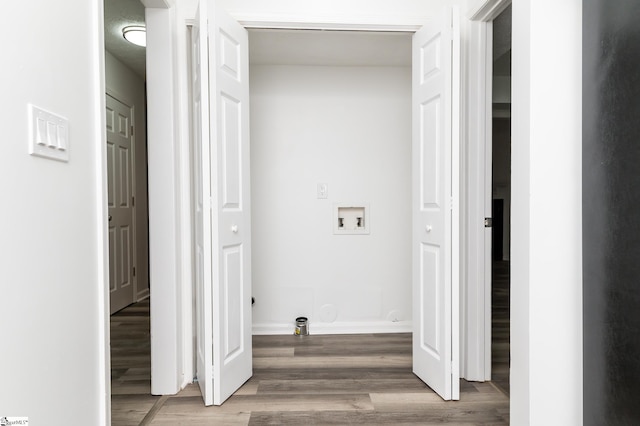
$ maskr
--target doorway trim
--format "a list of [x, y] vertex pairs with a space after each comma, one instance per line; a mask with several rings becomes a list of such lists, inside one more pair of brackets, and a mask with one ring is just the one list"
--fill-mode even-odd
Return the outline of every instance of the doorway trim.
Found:
[[149, 255], [151, 294], [151, 392], [155, 395], [175, 394], [193, 379], [193, 363], [189, 355], [192, 351], [191, 286], [186, 284], [191, 282], [190, 241], [190, 188], [188, 147], [181, 141], [188, 141], [188, 126], [180, 126], [183, 120], [178, 102], [180, 97], [177, 82], [181, 76], [181, 69], [177, 64], [186, 62], [186, 58], [179, 58], [177, 46], [183, 34], [176, 30], [176, 9], [171, 2], [164, 1], [144, 0], [147, 32], [147, 94], [149, 189]]
[[[191, 249], [191, 235], [192, 221], [189, 196], [190, 192], [189, 159], [189, 121], [183, 116], [188, 113], [189, 97], [187, 68], [175, 64], [187, 63], [187, 19], [176, 18], [176, 8], [152, 8], [146, 7], [147, 31], [147, 65], [149, 165], [149, 206], [150, 272], [153, 288], [151, 296], [151, 361], [152, 395], [174, 394], [192, 381], [194, 368], [193, 361], [193, 333]], [[317, 19], [303, 18], [282, 14], [259, 14], [241, 16], [230, 12], [246, 28], [339, 29], [343, 30], [413, 32], [419, 29], [424, 21], [423, 17], [402, 18], [388, 24], [359, 15], [321, 17]], [[462, 69], [461, 75], [466, 76], [466, 70]], [[154, 145], [159, 152], [153, 153]], [[162, 311], [162, 316], [153, 314]]]
[[[161, 68], [161, 78], [149, 78], [147, 84], [149, 96], [159, 92], [167, 102], [154, 117], [153, 111], [148, 111], [149, 129], [154, 128], [155, 123], [162, 124], [164, 136], [155, 140], [149, 134], [149, 193], [164, 197], [155, 207], [165, 208], [162, 221], [153, 221], [153, 204], [150, 196], [151, 277], [154, 287], [151, 302], [152, 350], [152, 394], [173, 394], [192, 381], [193, 373], [193, 318], [191, 302], [192, 293], [191, 238], [192, 219], [189, 198], [189, 126], [180, 123], [190, 123], [185, 117], [189, 109], [188, 72], [176, 64], [187, 63], [187, 31], [188, 17], [176, 16], [175, 6], [168, 8], [157, 9], [147, 7], [147, 69]], [[461, 376], [469, 380], [486, 380], [485, 364], [490, 362], [490, 320], [490, 309], [487, 324], [486, 291], [483, 279], [462, 288], [461, 310], [462, 320], [460, 329], [461, 341]], [[380, 23], [381, 18], [373, 19], [359, 15], [321, 16], [316, 19], [307, 15], [302, 17], [283, 14], [237, 14], [230, 12], [245, 28], [347, 29], [363, 31], [386, 31], [415, 32], [424, 21], [423, 17], [391, 18], [390, 23]], [[467, 141], [470, 149], [484, 149], [485, 140], [472, 141], [474, 125], [486, 132], [486, 124], [482, 120], [486, 111], [487, 85], [477, 85], [483, 90], [463, 89], [468, 79], [486, 78], [486, 35], [491, 24], [491, 15], [485, 15], [486, 21], [462, 21], [462, 31], [468, 33], [469, 44], [462, 50], [482, 48], [483, 55], [472, 53], [475, 58], [462, 62], [463, 100], [469, 96], [469, 109], [461, 112], [463, 118], [467, 113]], [[476, 185], [484, 183], [484, 178], [475, 181], [470, 173], [464, 177], [461, 188], [463, 198], [476, 193]], [[469, 263], [472, 253], [476, 260], [484, 254], [485, 238], [477, 238], [475, 248], [466, 248], [462, 256]], [[163, 252], [163, 262], [153, 260], [154, 235], [170, 246], [158, 250]], [[465, 219], [461, 230], [478, 229], [468, 226], [473, 211], [468, 204], [461, 212]], [[462, 284], [475, 273], [463, 263], [461, 267]], [[154, 159], [150, 149], [155, 144], [162, 144], [163, 155]], [[473, 36], [477, 32], [481, 34], [485, 44], [479, 46]], [[511, 0], [490, 0], [486, 3], [508, 5]], [[484, 164], [475, 164], [475, 172], [483, 174], [485, 170]], [[153, 312], [162, 312], [162, 319], [154, 318]], [[465, 246], [472, 246], [467, 235]], [[150, 106], [159, 103], [149, 100]], [[475, 328], [466, 330], [472, 323]], [[484, 233], [483, 226], [479, 235]]]
[[466, 216], [467, 240], [466, 249], [467, 266], [466, 275], [466, 303], [463, 330], [467, 331], [464, 340], [466, 345], [463, 357], [464, 362], [462, 375], [467, 379], [480, 381], [491, 380], [491, 228], [484, 227], [484, 217], [491, 217], [492, 178], [491, 174], [492, 154], [492, 88], [493, 20], [511, 4], [511, 0], [487, 0], [470, 9], [467, 15], [470, 19], [469, 40], [469, 92], [468, 115], [467, 188], [468, 200]]

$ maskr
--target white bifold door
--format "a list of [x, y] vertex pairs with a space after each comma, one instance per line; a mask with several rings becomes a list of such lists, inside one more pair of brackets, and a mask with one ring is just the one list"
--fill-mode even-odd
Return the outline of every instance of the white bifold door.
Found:
[[447, 9], [442, 16], [417, 31], [413, 37], [412, 64], [412, 124], [413, 238], [413, 371], [419, 377], [445, 400], [459, 399], [459, 315], [458, 252], [459, 94], [459, 27], [456, 9]]
[[202, 0], [199, 5], [197, 21], [192, 34], [192, 63], [194, 134], [194, 189], [196, 280], [196, 335], [197, 379], [206, 405], [220, 405], [252, 376], [251, 308], [251, 269], [250, 226], [248, 36], [247, 31], [218, 7], [214, 1]]
[[[252, 375], [251, 316], [251, 264], [250, 235], [248, 42], [247, 31], [218, 7], [213, 0], [201, 0], [193, 36], [194, 162], [196, 261], [197, 376], [205, 404], [221, 404]], [[445, 399], [459, 399], [458, 191], [459, 155], [459, 44], [458, 18], [454, 10], [448, 9], [444, 14], [415, 33], [413, 40], [413, 164], [413, 294], [414, 306], [413, 367], [415, 374]]]

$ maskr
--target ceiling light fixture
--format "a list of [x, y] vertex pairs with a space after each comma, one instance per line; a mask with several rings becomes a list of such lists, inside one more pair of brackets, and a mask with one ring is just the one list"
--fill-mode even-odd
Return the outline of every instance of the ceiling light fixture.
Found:
[[146, 28], [143, 26], [128, 26], [122, 29], [123, 36], [126, 40], [134, 44], [142, 47], [146, 47]]

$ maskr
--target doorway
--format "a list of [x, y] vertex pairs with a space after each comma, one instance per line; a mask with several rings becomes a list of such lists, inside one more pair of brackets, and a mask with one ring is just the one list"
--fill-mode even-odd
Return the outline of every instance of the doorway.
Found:
[[[458, 226], [459, 86], [459, 35], [455, 9], [447, 9], [415, 33], [412, 43], [412, 153], [411, 178], [413, 217], [400, 229], [411, 229], [413, 300], [414, 372], [446, 399], [458, 399]], [[202, 210], [217, 216], [212, 225], [216, 239], [202, 247], [203, 258], [213, 263], [212, 270], [225, 279], [198, 280], [196, 295], [213, 287], [214, 297], [201, 299], [205, 305], [197, 324], [203, 324], [203, 338], [198, 340], [198, 353], [206, 361], [208, 351], [214, 350], [213, 370], [228, 368], [221, 360], [238, 360], [250, 351], [250, 343], [239, 345], [251, 331], [247, 305], [249, 297], [238, 297], [237, 288], [248, 296], [251, 289], [245, 288], [250, 276], [250, 262], [234, 261], [249, 252], [251, 233], [244, 222], [249, 205], [249, 175], [243, 173], [249, 169], [248, 108], [248, 40], [244, 28], [219, 8], [207, 20], [198, 19], [199, 26], [209, 38], [208, 47], [199, 42], [197, 73], [209, 76], [210, 90], [203, 83], [199, 88], [210, 101], [211, 117], [195, 102], [194, 110], [200, 110], [202, 141], [208, 132], [212, 143], [203, 145], [203, 189], [201, 198], [213, 206]], [[219, 330], [214, 337], [220, 341], [211, 345], [206, 343], [210, 326], [234, 331], [234, 347], [225, 340], [227, 335]], [[348, 209], [365, 212], [357, 223], [369, 223], [368, 204], [346, 204]], [[204, 386], [226, 386], [219, 379], [207, 378]], [[247, 368], [243, 363], [242, 374], [237, 375], [238, 386], [249, 377], [244, 374]], [[327, 185], [320, 182], [318, 194], [327, 195]], [[288, 118], [283, 125], [295, 126], [297, 122]], [[212, 324], [205, 319], [213, 314], [217, 317]], [[240, 266], [248, 268], [244, 273], [235, 273]], [[208, 274], [210, 268], [204, 267], [200, 276]], [[339, 229], [342, 225], [340, 219], [335, 221]], [[193, 82], [203, 81], [196, 75]], [[226, 220], [216, 218], [227, 215]], [[202, 71], [203, 64], [209, 65]]]
[[110, 289], [122, 292], [121, 296], [111, 297], [110, 314], [150, 296], [149, 275], [148, 189], [146, 123], [146, 87], [145, 48], [128, 43], [122, 35], [123, 28], [134, 24], [145, 26], [144, 6], [136, 1], [105, 1], [104, 6], [106, 113], [108, 181], [109, 227]]
[[492, 380], [504, 393], [509, 394], [510, 343], [510, 239], [511, 169], [511, 7], [510, 5], [493, 21], [492, 114], [492, 168], [492, 184], [491, 188], [492, 217], [491, 280], [491, 337], [491, 352]]
[[[251, 148], [253, 291], [256, 302], [253, 308], [254, 334], [291, 334], [296, 316], [308, 317], [312, 334], [331, 334], [411, 331], [412, 294], [411, 281], [411, 33], [249, 29], [250, 88], [251, 96]], [[366, 232], [339, 232], [337, 204], [363, 208]]]
[[[128, 293], [118, 300], [112, 296], [109, 303], [110, 311], [109, 343], [111, 376], [110, 387], [112, 412], [115, 424], [129, 396], [151, 393], [149, 326], [149, 254], [146, 113], [146, 81], [145, 48], [130, 43], [123, 38], [122, 28], [133, 25], [145, 26], [145, 8], [139, 1], [124, 1], [104, 0], [104, 19], [106, 110], [109, 216], [109, 274], [112, 288], [124, 283]], [[129, 222], [120, 227], [112, 226], [120, 219], [116, 214], [123, 210], [127, 213]]]

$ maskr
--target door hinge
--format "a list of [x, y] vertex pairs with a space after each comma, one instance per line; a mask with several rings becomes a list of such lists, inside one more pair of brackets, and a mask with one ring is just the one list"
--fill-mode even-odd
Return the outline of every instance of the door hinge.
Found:
[[132, 196], [132, 206], [135, 206], [135, 197]]
[[130, 126], [131, 130], [131, 134], [133, 137], [134, 133], [134, 126], [132, 125]]
[[136, 269], [134, 266], [132, 271], [134, 278], [136, 275]]
[[492, 227], [492, 218], [490, 217], [486, 217], [484, 220], [484, 226], [485, 228], [489, 228]]

